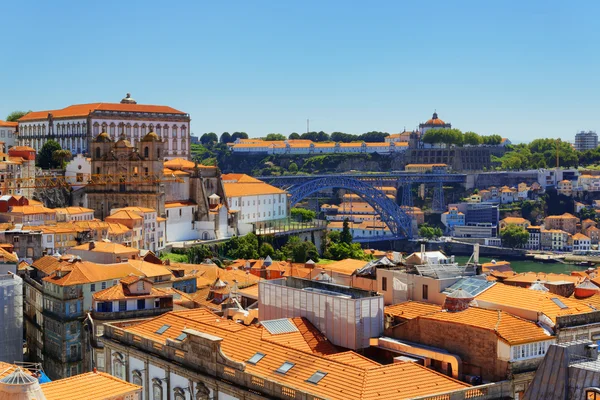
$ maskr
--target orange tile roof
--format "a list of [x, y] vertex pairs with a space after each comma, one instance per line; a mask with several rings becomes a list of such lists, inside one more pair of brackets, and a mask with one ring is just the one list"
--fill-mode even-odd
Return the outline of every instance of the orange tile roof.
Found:
[[45, 207], [41, 205], [28, 205], [26, 206], [13, 206], [9, 212], [12, 213], [17, 213], [25, 215], [46, 214], [56, 214], [55, 210]]
[[258, 299], [259, 291], [259, 285], [255, 284], [239, 290], [239, 292], [242, 296], [246, 296], [254, 299]]
[[568, 281], [577, 284], [581, 283], [584, 279], [584, 278], [576, 276], [564, 274], [549, 273], [537, 272], [527, 272], [518, 274], [510, 278], [505, 280], [505, 282], [533, 283], [537, 281], [546, 282], [551, 282]]
[[46, 255], [36, 260], [32, 263], [32, 267], [33, 267], [43, 272], [47, 275], [49, 275], [57, 269], [61, 264], [60, 260], [52, 256]]
[[8, 121], [0, 120], [0, 127], [12, 127], [16, 128], [18, 126], [18, 122], [12, 122]]
[[439, 312], [421, 316], [420, 319], [440, 321], [461, 325], [466, 325], [492, 331], [502, 340], [510, 345], [515, 345], [552, 339], [552, 336], [534, 322], [523, 319], [503, 311], [486, 309], [474, 307], [470, 307], [466, 310], [458, 312]]
[[315, 266], [313, 275], [318, 275], [323, 269], [327, 272], [332, 271], [348, 275], [350, 275], [356, 270], [364, 267], [367, 263], [367, 261], [348, 258], [343, 260], [337, 261], [329, 264], [319, 265]]
[[327, 358], [346, 364], [357, 366], [364, 368], [380, 367], [380, 364], [361, 355], [352, 351], [346, 351], [344, 352], [340, 352], [327, 355]]
[[[238, 362], [245, 362], [245, 373], [305, 392], [319, 398], [338, 399], [390, 400], [404, 399], [469, 388], [469, 385], [413, 363], [399, 363], [384, 365], [368, 361], [359, 355], [345, 354], [334, 356], [324, 356], [285, 345], [262, 339], [263, 327], [246, 326], [224, 319], [207, 310], [201, 309], [173, 312], [123, 328], [126, 332], [165, 344], [167, 339], [175, 339], [185, 327], [222, 338], [221, 349], [224, 355]], [[323, 371], [328, 374], [316, 385], [306, 381], [317, 371]], [[274, 372], [286, 361], [295, 364], [285, 375]], [[258, 351], [266, 355], [256, 364], [246, 363]], [[170, 326], [161, 336], [155, 332], [164, 325]]]
[[259, 195], [280, 194], [286, 194], [285, 191], [270, 185], [263, 182], [257, 183], [230, 183], [224, 182], [223, 184], [225, 191], [227, 197], [238, 197]]
[[153, 287], [148, 294], [138, 294], [132, 293], [127, 289], [123, 283], [123, 279], [121, 279], [121, 283], [100, 291], [93, 293], [93, 300], [98, 301], [114, 301], [119, 300], [142, 299], [148, 298], [167, 297], [172, 297], [172, 295], [165, 293], [165, 292]]
[[124, 220], [139, 220], [143, 219], [143, 217], [134, 212], [127, 210], [120, 210], [111, 215], [106, 217], [105, 220], [107, 222], [111, 221]]
[[237, 174], [231, 173], [229, 174], [222, 174], [221, 177], [222, 181], [232, 181], [238, 183], [263, 183], [263, 182], [255, 178], [245, 174]]
[[126, 396], [136, 394], [141, 395], [142, 387], [125, 381], [103, 372], [90, 372], [46, 383], [40, 385], [47, 400], [98, 400], [122, 398], [126, 398]]
[[139, 271], [145, 276], [149, 278], [171, 275], [171, 271], [161, 264], [156, 264], [143, 260], [129, 259], [126, 263], [135, 268]]
[[92, 209], [81, 207], [66, 207], [64, 208], [54, 208], [54, 210], [58, 213], [69, 214], [74, 215], [88, 213], [92, 213], [95, 211]]
[[127, 263], [109, 264], [97, 264], [85, 261], [77, 261], [72, 263], [62, 262], [59, 267], [67, 267], [73, 269], [69, 273], [59, 278], [54, 272], [48, 277], [43, 278], [43, 280], [60, 286], [65, 286], [78, 285], [119, 279], [131, 274], [141, 274], [140, 271]]
[[165, 208], [173, 208], [182, 207], [193, 206], [197, 205], [195, 202], [191, 201], [173, 201], [171, 202], [165, 202]]
[[[504, 306], [515, 309], [529, 310], [536, 313], [541, 312], [556, 323], [556, 317], [564, 315], [570, 315], [586, 313], [595, 311], [583, 302], [575, 299], [563, 297], [549, 292], [545, 292], [508, 285], [502, 284], [496, 284], [475, 297], [480, 307], [487, 307], [487, 303], [492, 307], [496, 308]], [[563, 309], [554, 302], [551, 298], [557, 298], [568, 307]]]
[[561, 215], [551, 215], [546, 217], [546, 219], [579, 219], [579, 218], [569, 213], [565, 213]]
[[186, 114], [169, 106], [133, 104], [109, 103], [89, 103], [85, 104], [72, 105], [58, 110], [52, 110], [31, 112], [19, 119], [19, 122], [24, 122], [42, 120], [47, 120], [49, 113], [52, 113], [55, 119], [79, 117], [86, 117], [92, 112], [97, 110], [106, 111], [120, 111], [129, 112], [152, 113], [179, 114]]
[[18, 256], [12, 253], [11, 253], [0, 247], [0, 261], [6, 263], [16, 263], [19, 261]]
[[502, 218], [501, 222], [505, 222], [507, 224], [521, 224], [529, 222], [529, 221], [523, 218], [519, 217], [507, 217], [503, 219]]
[[[193, 169], [195, 168], [196, 164], [195, 162], [187, 160], [188, 159], [178, 158], [173, 158], [175, 159], [168, 160], [164, 162], [164, 167], [172, 170]], [[199, 164], [198, 166], [199, 168], [206, 167]], [[215, 168], [213, 167], [208, 167], [211, 168]]]
[[121, 208], [121, 210], [134, 211], [145, 213], [155, 213], [156, 211], [155, 209], [146, 207], [132, 206], [128, 206], [130, 207], [125, 207]]
[[72, 246], [72, 250], [86, 251], [90, 251], [96, 253], [105, 253], [116, 254], [135, 255], [139, 254], [139, 249], [134, 248], [122, 245], [117, 243], [107, 242], [103, 242], [95, 241], [94, 244], [94, 248], [90, 250], [90, 243], [85, 243], [81, 245], [73, 247]]
[[441, 306], [439, 305], [429, 303], [414, 301], [409, 301], [400, 303], [384, 307], [384, 313], [391, 316], [408, 320], [413, 319], [417, 317], [441, 311]]
[[287, 346], [310, 353], [323, 354], [323, 355], [337, 353], [337, 348], [328, 341], [326, 337], [321, 334], [308, 320], [301, 318], [294, 318], [290, 321], [298, 328], [302, 328], [302, 331], [299, 330], [291, 332], [275, 334], [271, 334], [267, 329], [262, 329], [262, 340]]
[[590, 238], [585, 235], [584, 235], [580, 233], [577, 233], [571, 237], [573, 238], [571, 239], [576, 240], [590, 240]]

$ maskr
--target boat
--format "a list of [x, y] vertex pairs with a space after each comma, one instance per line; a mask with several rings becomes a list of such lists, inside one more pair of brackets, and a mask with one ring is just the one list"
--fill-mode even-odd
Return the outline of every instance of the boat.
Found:
[[575, 262], [574, 265], [582, 267], [595, 267], [596, 263], [591, 261], [581, 261], [579, 262]]

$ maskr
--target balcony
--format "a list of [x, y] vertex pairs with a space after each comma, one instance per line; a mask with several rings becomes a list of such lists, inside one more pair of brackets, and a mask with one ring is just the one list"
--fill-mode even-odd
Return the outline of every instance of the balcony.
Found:
[[92, 311], [92, 318], [99, 320], [120, 320], [128, 319], [145, 318], [157, 316], [168, 312], [173, 311], [172, 303], [171, 306], [163, 305], [159, 308], [146, 309], [140, 310], [118, 311], [106, 312]]

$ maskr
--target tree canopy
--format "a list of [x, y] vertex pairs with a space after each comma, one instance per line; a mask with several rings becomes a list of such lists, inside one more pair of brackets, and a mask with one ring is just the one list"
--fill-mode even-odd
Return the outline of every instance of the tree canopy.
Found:
[[290, 134], [288, 138], [291, 140], [296, 140], [301, 139], [301, 138], [300, 134], [299, 134], [295, 132], [294, 132]]
[[422, 238], [430, 239], [439, 238], [439, 237], [443, 236], [443, 232], [441, 228], [437, 227], [433, 227], [429, 225], [426, 223], [419, 225], [419, 236], [424, 237]]
[[307, 222], [311, 221], [316, 218], [316, 212], [307, 209], [301, 208], [291, 208], [290, 213], [292, 218], [295, 220], [303, 222]]
[[225, 144], [232, 143], [233, 141], [232, 136], [227, 132], [223, 132], [220, 137], [220, 143]]
[[521, 226], [513, 224], [509, 224], [503, 229], [502, 229], [500, 234], [502, 241], [504, 247], [508, 247], [512, 248], [521, 247], [526, 244], [529, 238], [529, 234], [527, 230]]
[[231, 136], [232, 142], [235, 142], [238, 138], [241, 139], [248, 139], [249, 137], [247, 133], [245, 132], [234, 132]]
[[11, 122], [15, 122], [22, 117], [28, 113], [32, 111], [31, 110], [27, 111], [23, 111], [17, 110], [19, 111], [14, 111], [9, 114], [6, 118], [6, 121]]
[[205, 133], [200, 137], [200, 141], [204, 146], [209, 145], [213, 143], [219, 143], [219, 139], [215, 132], [211, 132], [209, 133]]
[[54, 152], [62, 150], [60, 145], [57, 141], [53, 140], [48, 140], [42, 147], [39, 152], [37, 158], [37, 164], [39, 168], [46, 169], [50, 169], [59, 168], [62, 166], [60, 162], [55, 160], [53, 156]]
[[283, 135], [279, 133], [269, 133], [265, 138], [264, 140], [269, 141], [282, 141], [286, 140], [286, 137]]

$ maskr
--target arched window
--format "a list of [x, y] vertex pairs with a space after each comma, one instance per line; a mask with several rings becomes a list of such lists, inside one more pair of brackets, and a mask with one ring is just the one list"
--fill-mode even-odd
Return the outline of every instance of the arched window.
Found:
[[183, 389], [178, 387], [179, 388], [174, 388], [174, 400], [186, 400], [186, 398], [185, 393]]
[[82, 134], [88, 133], [87, 132], [87, 127], [86, 123], [83, 123], [82, 126]]
[[129, 137], [131, 137], [131, 124], [128, 123], [126, 126], [126, 135]]
[[185, 139], [182, 139], [181, 142], [181, 150], [185, 151], [186, 149], [186, 143]]
[[143, 386], [143, 382], [142, 373], [138, 370], [136, 370], [132, 372], [132, 383], [139, 386]]
[[164, 138], [168, 138], [169, 133], [169, 129], [168, 125], [165, 124], [163, 127], [163, 132]]
[[114, 376], [120, 379], [125, 380], [125, 363], [123, 355], [120, 353], [114, 353], [113, 356], [113, 376]]
[[187, 130], [186, 126], [182, 126], [181, 129], [181, 135], [182, 137], [186, 137], [186, 128]]
[[177, 126], [174, 125], [172, 129], [172, 137], [175, 138], [177, 137], [177, 128], [178, 130]]
[[114, 137], [115, 135], [115, 124], [113, 123], [111, 123], [110, 128], [110, 133], [111, 137]]
[[135, 137], [139, 137], [139, 126], [136, 122], [136, 125], [135, 123], [133, 127], [134, 129], [134, 135]]
[[179, 141], [175, 140], [173, 142], [173, 150], [178, 150], [178, 142]]
[[93, 128], [93, 133], [94, 135], [98, 135], [100, 133], [99, 130], [99, 125], [96, 121], [96, 123], [94, 123]]
[[147, 132], [147, 128], [145, 124], [142, 124], [141, 127], [141, 135], [144, 136], [145, 136]]
[[207, 387], [203, 382], [198, 382], [196, 385], [196, 389], [195, 400], [208, 400], [210, 395], [210, 391]]
[[46, 127], [44, 124], [42, 127], [42, 135], [45, 136], [46, 132]]
[[107, 132], [107, 127], [108, 127], [106, 123], [103, 123], [102, 126], [102, 132]]
[[144, 157], [147, 158], [149, 157], [149, 148], [146, 146], [144, 149]]
[[156, 127], [156, 132], [158, 136], [162, 138], [162, 133], [161, 135], [162, 129], [159, 123]]
[[162, 400], [163, 398], [163, 391], [162, 382], [160, 379], [154, 378], [152, 381], [152, 400]]
[[149, 126], [149, 132], [155, 131], [154, 130], [154, 126], [155, 125], [151, 124]]
[[97, 160], [98, 159], [101, 157], [101, 151], [100, 147], [97, 147], [95, 151], [96, 152], [95, 156]]

